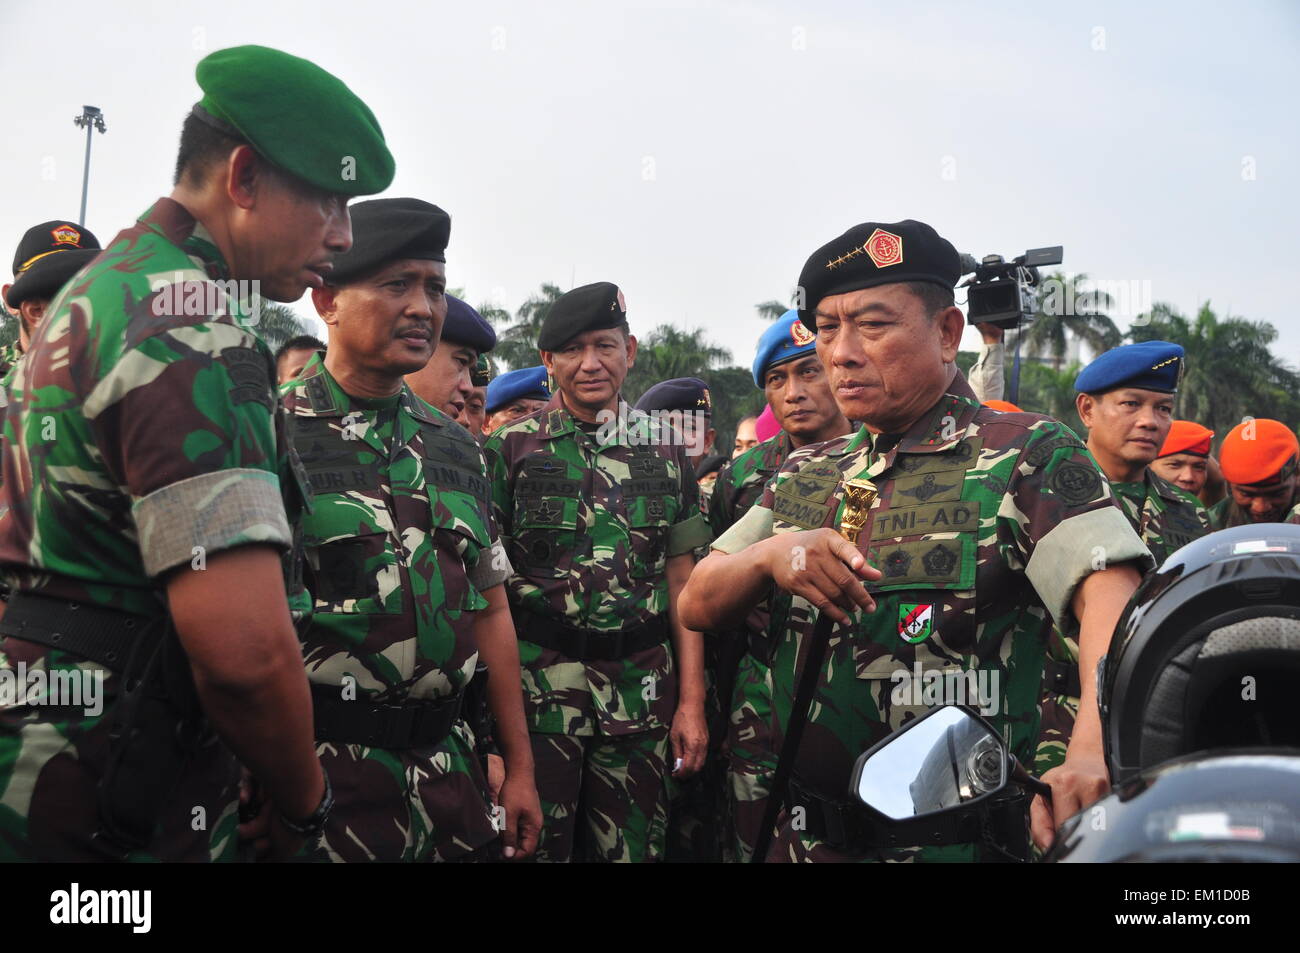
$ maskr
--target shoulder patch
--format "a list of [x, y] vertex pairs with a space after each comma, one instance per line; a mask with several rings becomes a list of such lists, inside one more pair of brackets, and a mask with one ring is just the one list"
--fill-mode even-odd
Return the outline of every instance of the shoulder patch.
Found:
[[252, 401], [260, 403], [270, 409], [275, 405], [271, 382], [271, 367], [266, 357], [254, 348], [242, 346], [231, 346], [221, 350], [221, 359], [226, 366], [232, 381], [231, 399], [236, 405]]
[[1073, 435], [1064, 435], [1047, 439], [1031, 447], [1025, 458], [1025, 462], [1034, 467], [1041, 467], [1049, 461], [1052, 455], [1061, 449], [1070, 448], [1077, 450], [1086, 450], [1085, 444]]
[[1049, 486], [1067, 505], [1078, 506], [1093, 500], [1100, 494], [1102, 476], [1095, 467], [1074, 461], [1070, 461], [1063, 464], [1052, 473], [1048, 481]]

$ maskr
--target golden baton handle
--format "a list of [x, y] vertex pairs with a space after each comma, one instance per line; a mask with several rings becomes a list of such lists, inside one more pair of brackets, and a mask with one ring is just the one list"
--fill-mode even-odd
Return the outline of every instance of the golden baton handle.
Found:
[[869, 518], [869, 510], [879, 494], [876, 485], [866, 480], [855, 479], [845, 482], [845, 507], [839, 531], [846, 540], [856, 545], [858, 541], [858, 537]]

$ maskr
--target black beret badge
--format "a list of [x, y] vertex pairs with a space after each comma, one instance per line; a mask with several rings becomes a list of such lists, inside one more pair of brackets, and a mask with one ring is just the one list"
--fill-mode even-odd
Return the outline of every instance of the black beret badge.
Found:
[[827, 270], [832, 270], [864, 253], [871, 259], [877, 269], [903, 263], [903, 241], [900, 236], [877, 227], [862, 246], [852, 249], [847, 253], [829, 261], [826, 266]]

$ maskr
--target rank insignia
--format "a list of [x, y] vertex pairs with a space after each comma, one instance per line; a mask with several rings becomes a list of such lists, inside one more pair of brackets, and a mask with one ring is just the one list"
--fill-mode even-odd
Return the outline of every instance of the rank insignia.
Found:
[[902, 238], [899, 236], [881, 229], [877, 228], [868, 239], [863, 247], [877, 268], [887, 267], [903, 262]]
[[815, 334], [811, 331], [800, 321], [795, 321], [791, 326], [791, 336], [793, 341], [796, 345], [801, 347], [813, 342], [815, 339]]
[[898, 631], [901, 638], [910, 644], [916, 644], [925, 640], [932, 633], [933, 615], [933, 604], [916, 604], [902, 603], [899, 608]]
[[539, 523], [553, 523], [557, 522], [561, 514], [561, 507], [549, 500], [542, 500], [536, 507], [532, 514], [533, 520]]
[[959, 557], [952, 549], [939, 544], [929, 551], [921, 558], [927, 575], [935, 577], [941, 577], [949, 575], [955, 567]]
[[900, 577], [906, 575], [910, 567], [912, 557], [902, 549], [896, 549], [888, 554], [883, 561], [883, 572], [886, 577]]
[[662, 519], [665, 515], [664, 503], [662, 499], [656, 499], [652, 498], [647, 501], [646, 510], [648, 518], [655, 519]]

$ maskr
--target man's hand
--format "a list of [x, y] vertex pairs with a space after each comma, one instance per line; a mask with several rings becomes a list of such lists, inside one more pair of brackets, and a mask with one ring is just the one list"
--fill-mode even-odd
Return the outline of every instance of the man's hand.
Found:
[[524, 771], [506, 775], [500, 786], [500, 804], [505, 813], [505, 828], [502, 832], [504, 847], [503, 854], [507, 860], [522, 860], [532, 855], [536, 849], [542, 825], [542, 813], [533, 775]]
[[989, 345], [1003, 342], [1005, 332], [1003, 328], [993, 324], [987, 323], [978, 323], [976, 326], [980, 333], [984, 344]]
[[486, 755], [487, 765], [487, 779], [491, 800], [494, 805], [499, 804], [500, 791], [506, 775], [504, 758], [497, 754], [490, 753]]
[[838, 623], [851, 622], [850, 615], [859, 608], [867, 612], [875, 611], [875, 604], [862, 585], [862, 580], [873, 581], [881, 578], [882, 573], [869, 565], [857, 548], [832, 529], [822, 529], [774, 536], [756, 545], [765, 546], [765, 560], [772, 579], [778, 587], [803, 598]]
[[1068, 753], [1063, 764], [1046, 772], [1041, 779], [1052, 786], [1052, 802], [1049, 807], [1041, 796], [1036, 796], [1031, 803], [1031, 831], [1034, 842], [1041, 849], [1046, 850], [1054, 842], [1056, 830], [1070, 817], [1094, 803], [1109, 791], [1109, 778], [1104, 760], [1082, 754], [1071, 757]]
[[679, 705], [675, 711], [670, 732], [670, 759], [674, 762], [680, 758], [682, 762], [681, 770], [671, 770], [672, 775], [680, 780], [694, 776], [703, 768], [707, 754], [708, 740], [707, 724], [702, 705]]

